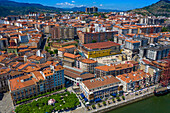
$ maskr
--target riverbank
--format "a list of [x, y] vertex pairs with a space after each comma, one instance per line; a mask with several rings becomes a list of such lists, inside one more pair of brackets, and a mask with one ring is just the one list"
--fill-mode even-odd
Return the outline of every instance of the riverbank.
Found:
[[127, 100], [123, 100], [119, 102], [115, 103], [117, 104], [115, 105], [106, 106], [105, 108], [99, 109], [96, 110], [91, 113], [102, 113], [110, 111], [124, 106], [137, 102], [150, 97], [154, 96], [154, 94], [149, 92], [150, 93], [146, 93], [145, 95], [137, 97]]
[[148, 88], [147, 87], [147, 91], [146, 89], [140, 92], [132, 93], [129, 95], [124, 97], [127, 99], [121, 101], [115, 102], [117, 103], [112, 103], [112, 104], [100, 107], [101, 108], [94, 109], [88, 112], [97, 113], [101, 113], [110, 111], [114, 109], [116, 109], [120, 107], [124, 106], [140, 101], [150, 97], [154, 96], [154, 93], [153, 93], [156, 86], [152, 86]]

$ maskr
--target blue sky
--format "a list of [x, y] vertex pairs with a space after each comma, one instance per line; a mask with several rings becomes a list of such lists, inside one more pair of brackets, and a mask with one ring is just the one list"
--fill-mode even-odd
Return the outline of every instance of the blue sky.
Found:
[[127, 10], [136, 8], [140, 8], [145, 6], [150, 5], [153, 3], [155, 3], [159, 1], [160, 0], [11, 0], [14, 1], [20, 2], [33, 3], [39, 3], [45, 5], [57, 7], [64, 8], [78, 7], [85, 6], [91, 7], [92, 6], [96, 6], [100, 8], [101, 9], [110, 9]]

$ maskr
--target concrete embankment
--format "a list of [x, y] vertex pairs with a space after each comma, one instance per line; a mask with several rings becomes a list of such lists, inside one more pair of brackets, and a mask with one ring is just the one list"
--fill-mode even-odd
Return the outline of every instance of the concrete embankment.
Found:
[[137, 102], [150, 97], [154, 96], [154, 94], [152, 93], [145, 95], [135, 98], [131, 99], [126, 101], [126, 100], [118, 102], [116, 105], [114, 104], [115, 105], [105, 106], [105, 108], [102, 108], [92, 112], [95, 113], [102, 113], [106, 112], [119, 108], [123, 106]]

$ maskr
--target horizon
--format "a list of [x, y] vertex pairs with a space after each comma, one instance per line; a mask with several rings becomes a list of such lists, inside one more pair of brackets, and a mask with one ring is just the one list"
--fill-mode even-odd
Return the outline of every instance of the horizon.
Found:
[[142, 0], [137, 0], [139, 1], [133, 0], [123, 0], [119, 1], [115, 0], [87, 0], [83, 1], [75, 0], [62, 0], [58, 1], [54, 0], [48, 0], [48, 2], [45, 0], [35, 0], [37, 1], [33, 0], [10, 0], [8, 1], [12, 1], [24, 3], [30, 3], [41, 4], [45, 6], [50, 6], [58, 8], [65, 8], [82, 7], [90, 7], [95, 6], [99, 8], [99, 9], [103, 9], [118, 10], [123, 10], [121, 11], [136, 9], [136, 8], [140, 8], [150, 5], [159, 1], [161, 0], [148, 0], [150, 1]]

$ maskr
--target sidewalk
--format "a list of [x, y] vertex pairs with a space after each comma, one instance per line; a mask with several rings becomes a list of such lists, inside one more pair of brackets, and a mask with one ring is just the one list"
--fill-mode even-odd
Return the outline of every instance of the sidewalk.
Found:
[[[103, 110], [106, 109], [113, 107], [120, 106], [118, 105], [124, 104], [128, 104], [126, 103], [131, 102], [135, 100], [150, 94], [153, 94], [154, 88], [157, 86], [151, 86], [151, 87], [143, 89], [141, 92], [143, 93], [141, 94], [140, 95], [138, 90], [138, 92], [135, 92], [139, 94], [137, 95], [136, 96], [134, 92], [133, 94], [126, 96], [125, 95], [125, 100], [122, 100], [118, 102], [110, 104], [110, 105], [103, 106], [97, 109], [92, 110], [88, 111], [92, 113], [94, 112], [98, 112]], [[110, 101], [112, 100], [107, 100]], [[148, 92], [147, 90], [148, 88]], [[95, 106], [97, 106], [96, 104]]]

